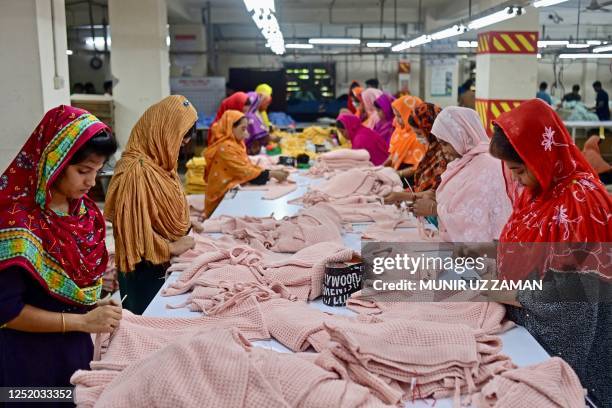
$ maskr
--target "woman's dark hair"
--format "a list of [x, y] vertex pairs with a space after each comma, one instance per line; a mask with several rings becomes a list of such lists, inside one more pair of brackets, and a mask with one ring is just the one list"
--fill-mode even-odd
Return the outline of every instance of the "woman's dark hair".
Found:
[[339, 129], [345, 129], [344, 123], [339, 120], [337, 120], [336, 123], [336, 127]]
[[183, 137], [183, 139], [190, 138], [195, 138], [197, 132], [196, 125], [197, 121], [185, 134]]
[[92, 154], [105, 157], [106, 161], [117, 151], [118, 147], [116, 140], [110, 133], [105, 130], [102, 130], [86, 142], [72, 157], [69, 164], [77, 164], [83, 162]]
[[242, 116], [240, 119], [233, 123], [233, 128], [235, 128], [239, 126], [240, 126], [240, 125], [242, 121], [247, 119], [246, 116]]
[[519, 155], [503, 131], [499, 126], [494, 126], [494, 130], [492, 138], [490, 144], [490, 154], [495, 157], [501, 160], [514, 162], [519, 163], [524, 163], [523, 159]]

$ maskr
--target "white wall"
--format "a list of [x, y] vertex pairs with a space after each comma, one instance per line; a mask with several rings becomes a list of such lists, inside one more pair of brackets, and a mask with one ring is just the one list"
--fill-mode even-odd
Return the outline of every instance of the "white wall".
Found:
[[64, 79], [65, 86], [55, 90], [53, 79], [54, 75], [53, 48], [51, 29], [51, 3], [47, 0], [3, 1], [0, 17], [0, 47], [2, 54], [0, 61], [0, 78], [3, 78], [3, 91], [0, 95], [0, 124], [0, 141], [0, 169], [4, 170], [30, 135], [46, 111], [57, 105], [69, 103], [68, 85], [69, 81], [66, 53], [66, 34], [63, 0], [53, 0], [54, 10], [58, 75]]
[[[201, 24], [184, 24], [176, 25], [170, 25], [169, 33], [171, 38], [170, 55], [170, 76], [175, 77], [182, 76], [186, 71], [185, 67], [188, 66], [191, 72], [191, 76], [207, 76], [207, 59], [205, 54], [196, 54], [193, 52], [202, 52], [206, 51], [206, 35], [204, 26]], [[188, 39], [177, 39], [176, 36], [193, 36], [194, 40]]]

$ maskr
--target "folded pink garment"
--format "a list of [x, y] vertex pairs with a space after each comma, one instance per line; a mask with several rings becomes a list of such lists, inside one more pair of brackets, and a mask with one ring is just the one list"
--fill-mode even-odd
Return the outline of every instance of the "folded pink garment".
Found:
[[154, 354], [135, 362], [122, 371], [117, 371], [115, 377], [99, 375], [99, 371], [78, 371], [73, 377], [73, 382], [76, 386], [76, 399], [79, 406], [142, 408], [157, 407], [319, 407], [329, 406], [340, 407], [380, 407], [385, 405], [367, 389], [313, 363], [312, 358], [255, 348], [235, 329], [213, 329], [174, 342]]
[[111, 334], [100, 334], [96, 339], [96, 348], [94, 358], [90, 365], [92, 369], [105, 369], [118, 370], [153, 353], [170, 343], [184, 337], [190, 337], [199, 332], [209, 330], [216, 327], [238, 327], [246, 337], [252, 339], [269, 339], [269, 333], [264, 323], [263, 318], [258, 302], [253, 299], [248, 299], [238, 308], [234, 308], [226, 314], [193, 318], [159, 318], [136, 316], [125, 310], [119, 327]]
[[342, 242], [342, 231], [341, 216], [330, 206], [320, 205], [320, 206], [303, 209], [295, 216], [277, 220], [270, 218], [242, 217], [234, 217], [224, 216], [207, 220], [204, 224], [205, 233], [221, 233], [230, 235], [234, 238], [257, 249], [265, 249], [276, 252], [293, 253], [319, 242]]
[[260, 252], [246, 246], [235, 247], [229, 250], [218, 250], [210, 253], [206, 253], [195, 259], [191, 265], [187, 266], [178, 279], [162, 291], [162, 296], [171, 296], [191, 292], [187, 302], [173, 307], [188, 307], [192, 310], [209, 312], [214, 308], [229, 300], [242, 291], [236, 287], [237, 283], [251, 289], [261, 284], [271, 288], [276, 284], [279, 289], [278, 293], [285, 291], [300, 300], [313, 299], [321, 295], [326, 262], [342, 262], [352, 260], [354, 251], [334, 242], [321, 242], [305, 248], [290, 256], [278, 261], [265, 261]]
[[202, 214], [204, 210], [204, 202], [205, 198], [204, 194], [193, 194], [185, 196], [189, 205], [190, 210], [190, 214], [193, 215], [198, 216]]
[[581, 384], [579, 379], [573, 370], [565, 361], [558, 357], [554, 357], [544, 362], [533, 366], [519, 368], [503, 372], [496, 376], [482, 388], [481, 393], [474, 397], [475, 406], [479, 408], [520, 408], [527, 407], [550, 408], [581, 408], [585, 406], [585, 397], [586, 393]]
[[411, 215], [405, 215], [404, 217], [393, 221], [378, 222], [372, 225], [368, 226], [362, 235], [363, 239], [385, 242], [440, 242], [440, 239], [434, 230], [426, 230], [420, 225], [418, 220]]
[[271, 179], [264, 185], [257, 185], [247, 184], [240, 186], [240, 190], [251, 191], [266, 191], [261, 199], [268, 200], [274, 200], [281, 197], [291, 193], [297, 189], [297, 185], [295, 181], [291, 180], [287, 180], [279, 183], [276, 179]]
[[408, 301], [400, 302], [387, 302], [377, 301], [375, 296], [370, 298], [361, 298], [359, 291], [350, 297], [347, 302], [347, 307], [358, 313], [374, 315], [380, 321], [392, 319], [402, 319], [418, 321], [457, 324], [463, 324], [473, 329], [481, 329], [490, 334], [497, 334], [507, 330], [513, 326], [510, 322], [505, 321], [506, 308], [501, 304], [492, 302], [412, 302]]
[[337, 150], [321, 154], [316, 160], [314, 165], [309, 170], [307, 174], [314, 177], [319, 177], [340, 170], [347, 170], [357, 168], [368, 168], [373, 166], [370, 160], [370, 155], [368, 151], [363, 149], [340, 149]]
[[346, 322], [323, 323], [332, 340], [328, 349], [321, 354], [321, 364], [326, 367], [341, 364], [349, 377], [360, 384], [368, 387], [385, 402], [397, 405], [402, 400], [431, 397], [441, 398], [453, 395], [458, 399], [461, 392], [474, 393], [492, 376], [514, 367], [508, 358], [500, 354], [501, 342], [499, 337], [488, 335], [463, 325], [447, 324], [432, 322], [409, 321], [402, 319], [392, 319], [388, 321], [366, 325]]
[[402, 191], [402, 183], [398, 175], [392, 168], [386, 167], [377, 167], [369, 169], [354, 168], [339, 173], [323, 183], [311, 187], [311, 191], [318, 191], [332, 199], [336, 199], [354, 195], [363, 196], [372, 196], [383, 197], [394, 191]]

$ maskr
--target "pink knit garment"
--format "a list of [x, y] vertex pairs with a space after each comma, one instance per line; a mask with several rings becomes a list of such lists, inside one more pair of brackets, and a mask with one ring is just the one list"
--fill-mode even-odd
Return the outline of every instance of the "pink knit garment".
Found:
[[265, 192], [261, 199], [268, 200], [274, 200], [278, 198], [282, 197], [293, 192], [297, 190], [297, 185], [295, 181], [289, 179], [279, 183], [276, 179], [271, 178], [265, 185], [246, 184], [239, 187], [240, 190], [251, 191], [263, 191]]
[[308, 170], [307, 174], [315, 177], [319, 177], [332, 174], [337, 171], [342, 171], [357, 168], [368, 168], [373, 166], [370, 160], [370, 155], [367, 150], [361, 149], [352, 150], [350, 149], [341, 149], [321, 154], [316, 160], [315, 164]]
[[497, 375], [483, 387], [481, 392], [474, 399], [476, 408], [520, 408], [527, 407], [550, 408], [584, 408], [586, 391], [582, 387], [579, 379], [571, 367], [562, 358], [554, 357], [544, 362], [533, 366], [519, 368], [501, 373]]
[[501, 355], [501, 341], [499, 337], [486, 334], [463, 325], [430, 322], [425, 325], [421, 322], [401, 319], [391, 319], [383, 322], [367, 324], [343, 322], [323, 323], [332, 341], [320, 356], [319, 364], [325, 367], [337, 367], [357, 383], [368, 387], [384, 402], [397, 405], [402, 401], [427, 398], [443, 398], [454, 395], [456, 402], [462, 393], [472, 394], [494, 375], [514, 367], [508, 357]]
[[374, 397], [368, 389], [314, 364], [312, 358], [255, 348], [235, 329], [215, 329], [173, 342], [153, 355], [143, 358], [121, 371], [80, 371], [72, 377], [76, 388], [76, 402], [79, 407], [147, 408], [152, 407], [284, 407], [383, 407], [383, 403]]
[[222, 233], [230, 235], [236, 239], [257, 249], [268, 249], [275, 252], [293, 253], [319, 242], [342, 242], [342, 231], [341, 216], [331, 206], [319, 206], [301, 210], [296, 216], [286, 218], [278, 221], [272, 218], [236, 217], [224, 216], [207, 220], [204, 224], [205, 232], [212, 233]]
[[389, 194], [394, 191], [402, 191], [402, 184], [400, 179], [396, 172], [391, 168], [387, 167], [377, 167], [370, 169], [365, 169], [355, 168], [339, 173], [328, 180], [318, 185], [311, 186], [310, 191], [317, 191], [333, 199], [338, 199], [356, 195], [359, 196], [376, 196], [381, 198]]
[[[238, 284], [251, 290], [259, 284], [270, 287], [277, 285], [279, 294], [283, 291], [300, 300], [315, 299], [321, 295], [326, 262], [342, 262], [351, 260], [355, 252], [341, 245], [330, 242], [323, 242], [310, 246], [282, 260], [265, 262], [259, 251], [245, 246], [237, 247], [230, 250], [220, 250], [204, 254], [194, 260], [178, 279], [162, 291], [162, 296], [171, 296], [191, 292], [188, 301], [184, 304], [174, 306], [179, 307], [188, 306], [191, 310], [210, 312], [214, 307], [231, 299], [243, 290]], [[270, 296], [261, 293], [264, 300]]]

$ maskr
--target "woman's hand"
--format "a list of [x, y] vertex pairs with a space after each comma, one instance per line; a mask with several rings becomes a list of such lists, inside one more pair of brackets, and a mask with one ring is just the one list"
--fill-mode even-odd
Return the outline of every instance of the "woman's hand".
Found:
[[193, 237], [189, 236], [184, 236], [174, 242], [169, 243], [170, 254], [173, 256], [178, 256], [191, 249], [195, 248], [195, 241]]
[[[114, 329], [118, 327], [122, 316], [122, 308], [116, 305], [114, 300], [109, 299], [107, 304], [98, 307], [83, 315], [70, 315], [78, 320], [75, 329], [89, 333], [111, 333]], [[69, 332], [71, 328], [69, 323], [67, 326]]]
[[414, 202], [412, 210], [415, 216], [419, 217], [419, 216], [423, 217], [428, 216], [437, 216], [437, 204], [435, 200], [428, 198], [420, 198]]
[[194, 232], [198, 233], [202, 233], [204, 230], [204, 228], [201, 222], [194, 220], [191, 221], [191, 226]]
[[393, 192], [384, 197], [384, 203], [387, 204], [398, 204], [405, 201], [413, 201], [414, 199], [414, 194], [409, 192]]
[[271, 170], [269, 174], [270, 174], [270, 177], [274, 178], [280, 183], [288, 179], [289, 173], [283, 170]]

